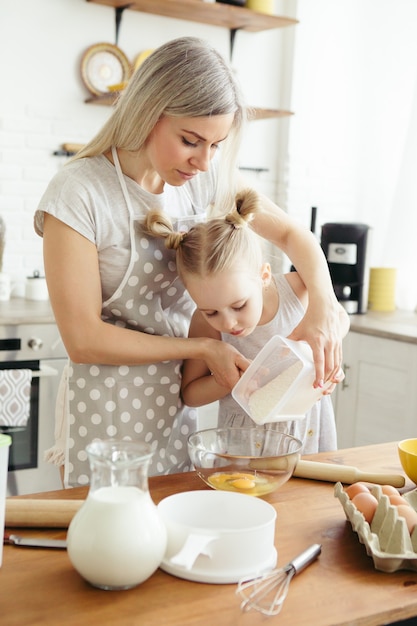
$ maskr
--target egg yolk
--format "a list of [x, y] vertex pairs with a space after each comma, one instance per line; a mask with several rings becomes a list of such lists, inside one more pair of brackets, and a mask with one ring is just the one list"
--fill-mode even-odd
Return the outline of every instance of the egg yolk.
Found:
[[235, 490], [236, 491], [247, 492], [255, 490], [258, 491], [259, 489], [264, 490], [269, 486], [269, 482], [267, 478], [262, 476], [249, 473], [239, 472], [223, 473], [219, 473], [213, 474], [207, 479], [211, 486], [217, 489]]

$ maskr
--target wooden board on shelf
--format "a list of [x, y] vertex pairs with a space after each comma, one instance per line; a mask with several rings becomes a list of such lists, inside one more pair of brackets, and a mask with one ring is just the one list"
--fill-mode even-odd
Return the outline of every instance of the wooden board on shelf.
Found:
[[233, 29], [242, 29], [247, 31], [254, 32], [294, 25], [298, 23], [296, 19], [256, 12], [242, 7], [215, 2], [211, 3], [198, 0], [131, 0], [86, 0], [93, 3], [118, 8], [127, 6], [131, 10], [173, 18], [202, 23]]
[[293, 112], [287, 110], [283, 110], [260, 108], [254, 107], [250, 110], [249, 117], [249, 121], [252, 121], [264, 119], [270, 119], [274, 118], [285, 117], [293, 115]]
[[89, 104], [95, 104], [105, 106], [109, 106], [113, 105], [116, 101], [118, 96], [119, 96], [120, 92], [110, 92], [95, 96], [90, 96], [84, 101]]
[[74, 143], [68, 143], [68, 142], [62, 144], [62, 149], [70, 153], [74, 153], [74, 154], [81, 150], [84, 146], [84, 144]]
[[[249, 118], [250, 121], [273, 118], [290, 116], [293, 115], [292, 111], [254, 107], [250, 109]], [[120, 92], [110, 92], [97, 96], [91, 96], [84, 101], [89, 104], [93, 104], [105, 106], [110, 106], [114, 104]]]

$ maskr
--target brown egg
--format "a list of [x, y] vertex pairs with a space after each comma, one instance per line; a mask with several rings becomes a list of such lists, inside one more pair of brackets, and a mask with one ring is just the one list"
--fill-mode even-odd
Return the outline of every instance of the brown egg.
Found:
[[365, 483], [361, 482], [356, 482], [345, 488], [344, 490], [347, 494], [351, 500], [359, 493], [370, 493], [369, 489]]
[[352, 502], [356, 507], [363, 515], [365, 519], [369, 524], [371, 523], [378, 505], [378, 500], [370, 493], [361, 492], [357, 494], [352, 498]]
[[397, 506], [398, 515], [404, 518], [406, 522], [407, 527], [410, 534], [411, 535], [414, 529], [417, 524], [417, 513], [409, 504], [405, 505], [402, 504]]
[[392, 495], [399, 495], [399, 491], [394, 487], [390, 485], [382, 485], [381, 487], [382, 493], [389, 496]]
[[394, 495], [389, 495], [388, 497], [391, 504], [396, 506], [400, 505], [404, 505], [409, 506], [409, 504], [405, 498], [398, 494]]

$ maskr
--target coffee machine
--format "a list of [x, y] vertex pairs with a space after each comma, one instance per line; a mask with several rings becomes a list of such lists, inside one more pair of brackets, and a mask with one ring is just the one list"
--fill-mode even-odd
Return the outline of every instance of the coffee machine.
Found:
[[327, 260], [336, 297], [349, 314], [365, 313], [367, 309], [369, 282], [369, 250], [370, 228], [367, 224], [355, 223], [327, 223], [322, 226], [321, 237], [321, 245]]

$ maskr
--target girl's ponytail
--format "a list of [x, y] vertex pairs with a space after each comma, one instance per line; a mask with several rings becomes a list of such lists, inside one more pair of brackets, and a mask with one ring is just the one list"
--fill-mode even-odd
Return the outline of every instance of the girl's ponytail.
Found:
[[225, 217], [225, 221], [237, 228], [247, 226], [253, 219], [257, 211], [260, 211], [258, 195], [254, 190], [248, 189], [247, 190], [243, 190], [236, 195], [235, 206]]
[[150, 236], [157, 238], [161, 238], [165, 239], [165, 246], [169, 249], [177, 250], [181, 244], [183, 239], [186, 234], [185, 232], [179, 232], [175, 231], [171, 221], [167, 215], [158, 211], [152, 210], [148, 212], [142, 225], [144, 232]]

